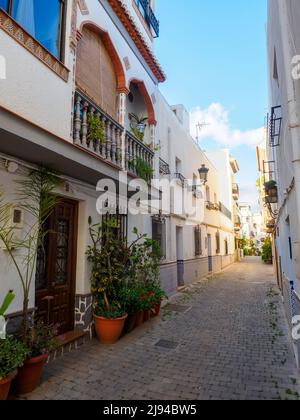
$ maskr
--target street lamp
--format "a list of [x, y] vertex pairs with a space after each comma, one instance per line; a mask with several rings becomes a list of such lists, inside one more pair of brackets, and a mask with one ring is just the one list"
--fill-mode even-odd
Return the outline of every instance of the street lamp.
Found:
[[201, 168], [198, 170], [200, 177], [201, 182], [204, 186], [207, 182], [208, 174], [209, 170], [210, 169], [206, 167], [205, 164], [202, 164]]

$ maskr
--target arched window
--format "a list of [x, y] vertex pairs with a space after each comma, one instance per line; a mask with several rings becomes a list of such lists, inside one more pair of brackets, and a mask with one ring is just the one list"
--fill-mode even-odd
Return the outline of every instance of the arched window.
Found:
[[116, 106], [117, 100], [117, 78], [113, 62], [108, 51], [105, 46], [100, 34], [84, 27], [82, 31], [82, 37], [78, 44], [77, 51], [77, 58], [76, 81], [77, 86], [82, 90], [104, 111], [115, 119], [117, 118]]

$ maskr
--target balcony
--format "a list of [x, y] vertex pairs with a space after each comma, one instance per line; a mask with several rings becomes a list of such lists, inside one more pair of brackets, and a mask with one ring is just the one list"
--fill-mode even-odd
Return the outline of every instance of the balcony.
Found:
[[133, 174], [133, 175], [143, 179], [146, 181], [150, 181], [153, 177], [153, 164], [154, 152], [142, 142], [136, 138], [133, 134], [126, 130], [125, 143], [125, 169]]
[[115, 165], [121, 169], [122, 163], [122, 156], [121, 152], [122, 144], [122, 134], [125, 129], [112, 118], [98, 107], [84, 95], [76, 91], [75, 98], [74, 121], [73, 139], [75, 144], [83, 148], [87, 151], [101, 158], [107, 162]]
[[220, 211], [220, 207], [219, 204], [214, 203], [209, 201], [207, 201], [206, 204], [206, 208], [211, 211]]
[[[75, 95], [74, 121], [73, 138], [74, 143], [79, 146], [120, 170], [125, 169], [133, 175], [149, 181], [153, 175], [153, 162], [154, 152], [131, 133], [127, 131], [117, 122], [83, 94], [77, 91]], [[124, 136], [125, 131], [125, 145], [122, 144]]]
[[269, 143], [270, 147], [276, 147], [280, 146], [281, 135], [282, 125], [282, 113], [281, 106], [276, 106], [271, 109], [271, 115], [269, 121]]
[[234, 228], [236, 232], [239, 232], [241, 229], [242, 224], [241, 222], [241, 218], [239, 216], [235, 216], [234, 221]]
[[169, 164], [164, 161], [164, 160], [160, 158], [159, 161], [159, 167], [160, 175], [164, 176], [166, 175], [170, 175], [170, 169]]
[[238, 201], [239, 199], [240, 194], [239, 191], [239, 185], [237, 184], [233, 184], [232, 192], [234, 200]]
[[231, 220], [232, 218], [232, 214], [230, 210], [222, 203], [220, 201], [220, 212], [229, 219]]
[[180, 173], [178, 172], [174, 174], [174, 178], [178, 180], [182, 185], [185, 185], [186, 181], [186, 178]]
[[148, 0], [135, 0], [135, 1], [147, 24], [153, 31], [155, 35], [155, 37], [159, 37], [159, 22], [156, 17], [150, 5], [150, 1]]

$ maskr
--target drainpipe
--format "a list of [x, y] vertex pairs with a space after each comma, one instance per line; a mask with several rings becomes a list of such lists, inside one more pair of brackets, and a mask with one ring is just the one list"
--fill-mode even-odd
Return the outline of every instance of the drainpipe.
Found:
[[[291, 30], [289, 22], [287, 0], [277, 0], [278, 4], [279, 16], [281, 31], [283, 50], [284, 65], [286, 78], [287, 102], [288, 127], [291, 134], [292, 144], [293, 165], [295, 180], [296, 199], [298, 223], [298, 229], [300, 229], [300, 126], [299, 103], [297, 100], [296, 88], [295, 83], [300, 83], [293, 80], [292, 73], [292, 59], [296, 52], [294, 51]], [[299, 231], [297, 237], [300, 237]]]

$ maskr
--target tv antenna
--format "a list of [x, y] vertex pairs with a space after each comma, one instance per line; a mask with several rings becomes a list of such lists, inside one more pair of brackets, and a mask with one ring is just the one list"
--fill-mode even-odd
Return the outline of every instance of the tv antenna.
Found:
[[206, 127], [211, 125], [210, 123], [206, 123], [205, 121], [201, 123], [199, 121], [196, 125], [196, 140], [199, 147], [199, 136], [201, 131]]

